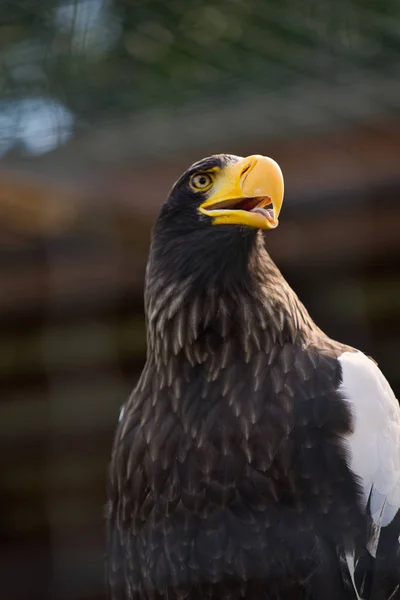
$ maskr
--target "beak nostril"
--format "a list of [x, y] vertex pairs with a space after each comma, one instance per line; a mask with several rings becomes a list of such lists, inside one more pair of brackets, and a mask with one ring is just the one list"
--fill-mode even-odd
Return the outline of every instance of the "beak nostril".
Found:
[[245, 178], [250, 170], [252, 165], [250, 161], [249, 163], [246, 164], [241, 171], [240, 176], [242, 183], [243, 184]]
[[250, 172], [255, 165], [257, 161], [253, 159], [255, 158], [253, 157], [247, 157], [244, 161], [245, 163], [241, 171], [240, 176], [243, 182], [246, 176], [247, 177], [249, 170]]

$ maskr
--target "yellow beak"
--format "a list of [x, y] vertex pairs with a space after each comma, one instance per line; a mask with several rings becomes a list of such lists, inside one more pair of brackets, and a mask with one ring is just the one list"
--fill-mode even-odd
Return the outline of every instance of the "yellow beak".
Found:
[[228, 164], [217, 177], [212, 189], [211, 194], [206, 201], [202, 203], [199, 209], [203, 214], [213, 218], [213, 225], [226, 224], [240, 224], [262, 229], [275, 229], [278, 225], [278, 217], [283, 203], [284, 189], [283, 175], [279, 166], [273, 159], [259, 155], [255, 155], [240, 159], [237, 163]]

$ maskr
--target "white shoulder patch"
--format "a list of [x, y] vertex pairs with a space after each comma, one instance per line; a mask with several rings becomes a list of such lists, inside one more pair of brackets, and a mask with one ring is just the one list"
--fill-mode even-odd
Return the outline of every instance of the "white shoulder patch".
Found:
[[350, 456], [349, 467], [359, 478], [363, 488], [364, 495], [363, 499], [365, 507], [370, 497], [371, 514], [377, 526], [386, 526], [392, 521], [400, 507], [400, 410], [399, 405], [387, 381], [376, 364], [361, 352], [346, 352], [338, 358], [342, 369], [342, 382], [339, 389], [345, 400], [349, 402], [354, 419], [354, 432], [347, 437]]

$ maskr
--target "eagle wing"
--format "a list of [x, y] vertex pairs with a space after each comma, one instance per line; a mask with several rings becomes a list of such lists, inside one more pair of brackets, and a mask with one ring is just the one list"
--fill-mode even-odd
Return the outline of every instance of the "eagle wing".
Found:
[[400, 509], [400, 410], [398, 402], [386, 379], [376, 364], [361, 352], [345, 352], [340, 358], [342, 373], [342, 381], [340, 390], [345, 400], [349, 402], [353, 418], [353, 431], [347, 440], [351, 455], [350, 468], [359, 479], [362, 486], [364, 507], [370, 502], [371, 515], [375, 524], [381, 527], [389, 526]]
[[[107, 577], [110, 595], [113, 600], [124, 600], [129, 596], [133, 600], [141, 596], [141, 579], [139, 571], [139, 561], [132, 522], [147, 492], [146, 481], [141, 465], [145, 446], [144, 439], [140, 432], [140, 412], [135, 409], [135, 390], [130, 399], [121, 409], [115, 436], [111, 461], [108, 491], [107, 522], [107, 558], [106, 563]], [[132, 583], [132, 587], [127, 587]]]
[[[368, 550], [375, 563], [373, 568], [372, 591], [368, 597], [374, 597], [376, 593], [394, 600], [400, 598], [400, 546], [399, 542], [400, 526], [400, 410], [398, 402], [388, 382], [374, 361], [360, 352], [345, 352], [339, 359], [342, 371], [342, 382], [339, 389], [343, 397], [349, 404], [353, 419], [353, 429], [346, 439], [349, 452], [349, 467], [359, 480], [362, 494], [363, 509], [371, 515], [372, 527]], [[353, 569], [349, 566], [353, 581], [365, 581], [368, 576], [361, 560], [358, 566], [353, 557]]]

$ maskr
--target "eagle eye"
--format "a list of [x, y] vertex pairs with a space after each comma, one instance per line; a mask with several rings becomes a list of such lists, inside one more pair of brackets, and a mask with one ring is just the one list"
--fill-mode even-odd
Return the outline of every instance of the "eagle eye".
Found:
[[212, 187], [214, 180], [211, 174], [207, 173], [195, 173], [190, 179], [190, 185], [193, 190], [198, 191], [206, 191]]

